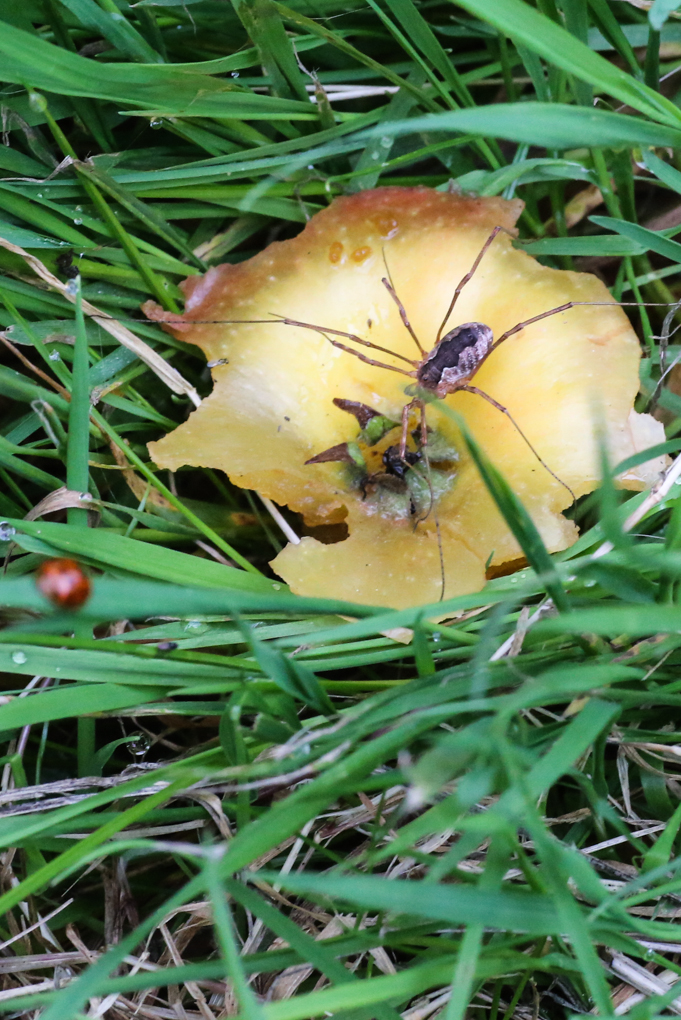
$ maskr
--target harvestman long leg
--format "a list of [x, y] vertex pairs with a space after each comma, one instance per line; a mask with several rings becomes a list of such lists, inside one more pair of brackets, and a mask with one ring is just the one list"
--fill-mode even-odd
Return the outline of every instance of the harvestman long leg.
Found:
[[469, 385], [462, 385], [458, 390], [475, 394], [481, 397], [498, 410], [507, 416], [516, 430], [539, 462], [550, 475], [569, 492], [574, 505], [576, 500], [576, 496], [570, 487], [557, 476], [546, 463], [539, 454], [529, 439], [520, 427], [506, 407], [501, 404], [484, 391], [477, 387]]
[[[402, 355], [362, 338], [355, 334], [313, 324], [295, 320], [280, 315], [270, 319], [222, 320], [197, 320], [177, 319], [184, 325], [216, 325], [263, 324], [267, 325], [280, 324], [308, 329], [323, 335], [330, 343], [370, 364], [413, 377], [415, 373], [407, 371], [398, 367], [367, 359], [357, 351], [331, 339], [330, 335], [344, 337], [363, 346], [377, 350], [396, 358], [416, 368], [419, 363]], [[162, 320], [162, 324], [174, 325], [173, 320]], [[159, 320], [146, 320], [158, 324]]]
[[385, 249], [382, 250], [383, 259], [387, 274], [387, 278], [382, 278], [381, 282], [385, 286], [396, 305], [403, 323], [416, 345], [422, 356], [426, 356], [427, 352], [420, 342], [409, 320], [406, 310], [395, 289], [385, 253]]
[[499, 233], [503, 231], [509, 233], [503, 226], [495, 226], [483, 245], [474, 262], [470, 269], [461, 280], [455, 289], [453, 296], [446, 314], [438, 330], [436, 338], [436, 346], [439, 342], [462, 290], [474, 275], [478, 268], [483, 257]]
[[[369, 360], [362, 357], [359, 352], [333, 341], [328, 334], [345, 337], [363, 346], [380, 351], [407, 363], [416, 368], [419, 363], [390, 350], [353, 334], [329, 328], [290, 319], [282, 317], [274, 320], [250, 320], [254, 322], [265, 322], [269, 324], [279, 321], [286, 325], [310, 329], [323, 335], [335, 346], [354, 354], [362, 360]], [[409, 375], [415, 374], [402, 369], [382, 363], [372, 361], [368, 361], [368, 363]]]
[[421, 440], [422, 446], [427, 445], [427, 428], [425, 412], [425, 402], [419, 398], [415, 398], [404, 406], [402, 410], [401, 423], [402, 427], [399, 451], [401, 459], [406, 462], [406, 452], [410, 414], [413, 408], [418, 408], [420, 412], [420, 418]]
[[[295, 321], [280, 315], [269, 319], [243, 319], [239, 320], [219, 319], [189, 319], [177, 312], [177, 319], [167, 318], [146, 318], [118, 317], [102, 312], [90, 317], [94, 320], [102, 320], [114, 322], [129, 322], [133, 324], [146, 323], [157, 326], [227, 325], [254, 324], [269, 324], [278, 323], [301, 326], [319, 331], [325, 327]], [[589, 307], [669, 307], [669, 302], [643, 302], [633, 301], [629, 302], [613, 300], [609, 301], [572, 301], [541, 314], [537, 317], [518, 324], [496, 341], [494, 346], [498, 346], [501, 340], [536, 320], [572, 307], [584, 306]], [[377, 347], [373, 342], [362, 339], [356, 335], [335, 330], [327, 329], [326, 331], [353, 339], [365, 346]], [[412, 360], [383, 349], [388, 353], [413, 364]]]
[[[607, 305], [612, 304], [609, 302], [586, 302], [570, 301], [519, 323], [501, 335], [494, 343], [490, 349], [488, 356], [507, 339], [529, 325], [546, 318], [580, 305], [600, 304]], [[613, 306], [617, 302], [612, 302]]]
[[360, 352], [355, 350], [340, 342], [331, 338], [323, 329], [316, 330], [322, 335], [334, 346], [344, 351], [352, 354], [360, 360], [369, 365], [397, 372], [411, 378], [414, 376], [415, 372], [409, 372], [396, 366], [391, 366], [368, 357]]

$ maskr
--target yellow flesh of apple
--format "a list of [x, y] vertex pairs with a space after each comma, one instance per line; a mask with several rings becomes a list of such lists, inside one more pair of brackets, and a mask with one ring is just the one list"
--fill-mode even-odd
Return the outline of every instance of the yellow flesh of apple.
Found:
[[[447, 596], [478, 590], [484, 583], [485, 563], [504, 563], [522, 555], [463, 448], [452, 421], [434, 406], [428, 409], [428, 423], [446, 435], [461, 452], [455, 482], [420, 525], [371, 513], [358, 490], [349, 489], [344, 467], [334, 464], [305, 465], [304, 461], [333, 445], [357, 438], [358, 422], [332, 404], [334, 396], [362, 402], [398, 420], [412, 379], [385, 368], [366, 364], [313, 330], [277, 322], [183, 326], [176, 334], [201, 346], [210, 360], [229, 359], [214, 370], [215, 390], [180, 428], [149, 448], [156, 464], [173, 469], [189, 464], [221, 468], [236, 482], [303, 513], [309, 524], [348, 520], [349, 538], [328, 546], [310, 538], [288, 547], [274, 560], [274, 568], [297, 592], [399, 607], [438, 600], [442, 583], [435, 517], [441, 527]], [[270, 320], [278, 316], [353, 334], [412, 360], [421, 356], [381, 278], [389, 274], [424, 349], [431, 349], [456, 284], [469, 270], [494, 225], [512, 227], [523, 206], [517, 201], [463, 198], [420, 189], [384, 188], [335, 201], [293, 240], [275, 244], [244, 264], [220, 267], [187, 282], [186, 320]], [[614, 462], [664, 439], [660, 424], [631, 410], [638, 388], [639, 343], [623, 311], [612, 307], [575, 307], [525, 328], [494, 352], [473, 379], [474, 384], [506, 407], [551, 470], [578, 496], [595, 488], [599, 478], [597, 433], [602, 432]], [[462, 293], [446, 329], [465, 322], [485, 322], [497, 337], [515, 324], [570, 301], [612, 302], [606, 288], [595, 276], [548, 269], [512, 246], [510, 236], [500, 233]], [[569, 492], [544, 469], [507, 417], [475, 394], [460, 393], [446, 398], [526, 505], [551, 552], [568, 547], [577, 537], [574, 525], [559, 512], [571, 503]], [[334, 336], [367, 357], [408, 370], [412, 367], [392, 356]], [[639, 488], [661, 468], [658, 460], [630, 474], [623, 483]]]

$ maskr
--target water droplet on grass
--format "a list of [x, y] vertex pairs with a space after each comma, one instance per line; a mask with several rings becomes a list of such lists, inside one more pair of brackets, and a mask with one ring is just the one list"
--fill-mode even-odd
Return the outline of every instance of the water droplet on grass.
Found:
[[151, 740], [144, 733], [139, 733], [135, 735], [135, 739], [129, 742], [127, 746], [130, 752], [134, 757], [139, 759], [145, 756], [151, 745]]
[[11, 656], [12, 661], [16, 664], [22, 664], [26, 663], [27, 659], [26, 654], [22, 651], [14, 651]]

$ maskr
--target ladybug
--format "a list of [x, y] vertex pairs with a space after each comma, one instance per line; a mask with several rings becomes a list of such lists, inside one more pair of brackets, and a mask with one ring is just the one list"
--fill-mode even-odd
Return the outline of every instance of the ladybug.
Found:
[[37, 586], [41, 593], [58, 607], [68, 609], [75, 609], [83, 605], [90, 595], [91, 589], [90, 581], [84, 573], [78, 563], [68, 558], [59, 558], [45, 561], [38, 569], [36, 576]]

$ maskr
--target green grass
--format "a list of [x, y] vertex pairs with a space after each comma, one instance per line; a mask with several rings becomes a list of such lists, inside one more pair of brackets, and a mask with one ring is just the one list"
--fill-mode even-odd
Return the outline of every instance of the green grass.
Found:
[[[633, 529], [624, 523], [646, 496], [617, 493], [609, 479], [575, 510], [582, 536], [569, 552], [550, 557], [525, 510], [496, 469], [468, 437], [479, 471], [525, 553], [527, 568], [443, 605], [396, 611], [293, 596], [266, 566], [284, 540], [260, 502], [210, 470], [156, 471], [145, 445], [182, 420], [211, 387], [202, 355], [141, 318], [140, 304], [151, 296], [169, 310], [182, 308], [181, 279], [223, 261], [242, 261], [276, 238], [290, 237], [333, 196], [385, 184], [416, 184], [524, 199], [519, 245], [556, 268], [596, 268], [631, 312], [644, 344], [639, 411], [655, 396], [668, 424], [666, 454], [681, 450], [681, 400], [659, 382], [661, 361], [681, 354], [665, 313], [681, 296], [681, 226], [649, 224], [681, 201], [681, 26], [676, 3], [657, 0], [650, 14], [620, 0], [294, 0], [220, 0], [5, 0], [0, 6], [0, 74], [6, 144], [0, 147], [0, 321], [5, 334], [0, 370], [0, 579], [3, 785], [0, 794], [0, 1011], [9, 1015], [71, 1020], [85, 1015], [299, 1020], [332, 1014], [346, 1020], [488, 1020], [562, 1020], [585, 1012], [610, 1017], [623, 1001], [635, 1020], [667, 1015], [681, 993], [677, 915], [681, 884], [681, 679], [681, 495], [677, 482], [648, 502]], [[46, 557], [76, 555], [96, 579], [92, 597], [79, 612], [54, 611], [35, 587], [34, 570]], [[590, 184], [602, 189], [603, 204], [567, 227], [568, 202]], [[62, 487], [49, 520], [25, 518], [42, 499]], [[121, 324], [108, 333], [91, 318], [92, 305]], [[398, 627], [414, 631], [407, 645], [387, 635]]]

